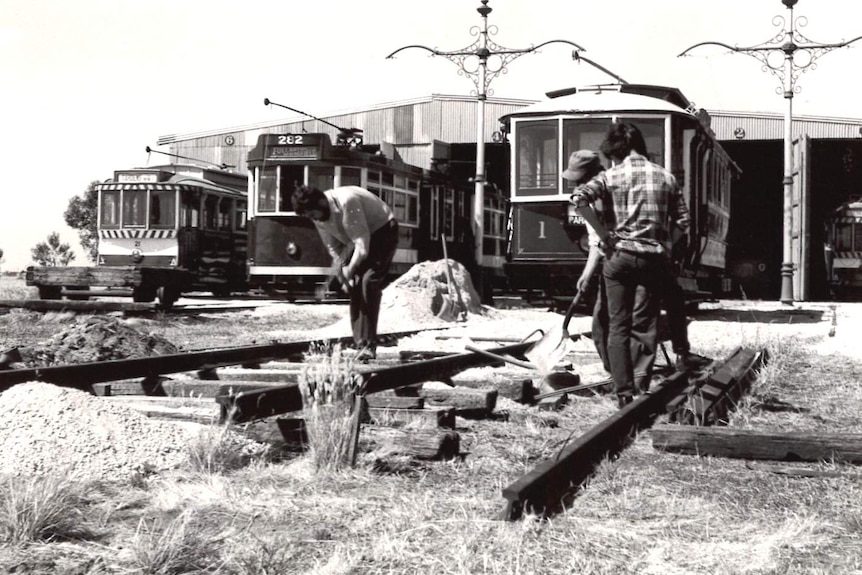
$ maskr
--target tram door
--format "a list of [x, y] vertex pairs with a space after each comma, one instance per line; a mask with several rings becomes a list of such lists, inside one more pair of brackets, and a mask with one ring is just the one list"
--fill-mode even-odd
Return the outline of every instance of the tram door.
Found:
[[792, 224], [792, 248], [791, 261], [794, 270], [793, 279], [793, 299], [797, 301], [805, 301], [809, 300], [810, 282], [809, 274], [810, 254], [810, 171], [809, 161], [810, 155], [810, 139], [807, 135], [803, 135], [793, 142], [793, 181], [791, 202]]

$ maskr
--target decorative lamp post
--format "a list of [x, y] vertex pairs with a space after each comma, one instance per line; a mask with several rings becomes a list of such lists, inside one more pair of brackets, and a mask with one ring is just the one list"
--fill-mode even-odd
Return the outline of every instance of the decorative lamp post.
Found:
[[435, 56], [442, 56], [458, 66], [458, 74], [467, 76], [474, 82], [478, 108], [477, 117], [476, 167], [473, 219], [472, 225], [476, 244], [474, 248], [480, 276], [476, 286], [482, 289], [481, 281], [483, 254], [483, 224], [485, 173], [485, 105], [491, 81], [502, 73], [507, 73], [507, 67], [510, 62], [523, 55], [534, 52], [547, 45], [555, 43], [566, 43], [578, 50], [585, 50], [580, 46], [568, 40], [551, 40], [525, 49], [508, 49], [491, 40], [490, 36], [495, 35], [498, 30], [495, 25], [488, 26], [488, 16], [492, 10], [488, 5], [489, 0], [480, 0], [482, 5], [476, 9], [482, 19], [481, 26], [472, 26], [469, 33], [476, 38], [473, 43], [459, 50], [451, 51], [443, 51], [422, 45], [410, 45], [399, 48], [386, 57], [390, 59], [400, 52], [410, 48], [419, 48], [425, 50]]
[[695, 44], [678, 55], [683, 56], [695, 48], [706, 45], [715, 45], [756, 58], [762, 63], [762, 69], [775, 75], [782, 82], [775, 92], [783, 95], [787, 103], [784, 120], [784, 167], [783, 190], [783, 261], [781, 267], [781, 286], [780, 301], [785, 304], [792, 304], [794, 300], [793, 279], [794, 272], [792, 239], [793, 217], [792, 205], [793, 189], [792, 101], [794, 94], [802, 90], [797, 84], [798, 77], [807, 70], [816, 68], [815, 60], [831, 50], [846, 46], [862, 38], [862, 36], [841, 43], [822, 44], [813, 42], [802, 34], [798, 29], [807, 25], [807, 17], [801, 16], [794, 18], [793, 8], [799, 0], [780, 0], [789, 11], [787, 19], [780, 15], [773, 17], [773, 24], [781, 29], [772, 38], [760, 44], [744, 47], [734, 46], [712, 41]]

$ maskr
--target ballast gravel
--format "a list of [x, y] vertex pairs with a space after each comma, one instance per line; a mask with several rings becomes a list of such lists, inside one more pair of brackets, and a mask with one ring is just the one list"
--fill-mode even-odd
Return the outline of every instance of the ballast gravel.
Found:
[[157, 471], [176, 467], [185, 460], [184, 448], [199, 431], [173, 422], [151, 419], [127, 407], [110, 403], [88, 393], [40, 382], [29, 382], [16, 385], [0, 394], [0, 473], [16, 475], [42, 474], [52, 472], [66, 473], [71, 478], [121, 480], [140, 470]]

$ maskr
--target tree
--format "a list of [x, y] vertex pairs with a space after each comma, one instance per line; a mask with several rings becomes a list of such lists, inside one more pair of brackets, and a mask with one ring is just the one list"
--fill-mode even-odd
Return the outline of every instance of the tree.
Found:
[[42, 266], [66, 266], [76, 257], [68, 243], [61, 243], [59, 233], [53, 231], [48, 237], [46, 242], [41, 242], [31, 249], [32, 260]]
[[97, 218], [98, 201], [97, 186], [100, 181], [92, 181], [83, 193], [70, 199], [67, 209], [64, 213], [64, 220], [70, 227], [77, 230], [81, 246], [85, 251], [90, 261], [96, 262], [98, 257], [98, 241]]

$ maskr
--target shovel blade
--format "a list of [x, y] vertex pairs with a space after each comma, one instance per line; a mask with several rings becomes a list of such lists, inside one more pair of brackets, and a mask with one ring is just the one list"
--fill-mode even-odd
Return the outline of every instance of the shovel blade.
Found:
[[544, 375], [552, 372], [557, 364], [569, 353], [571, 340], [568, 331], [559, 326], [555, 326], [549, 330], [545, 335], [525, 352], [524, 356]]
[[456, 308], [456, 304], [447, 296], [443, 296], [440, 310], [437, 312], [436, 317], [447, 322], [454, 322], [458, 317], [458, 311]]

